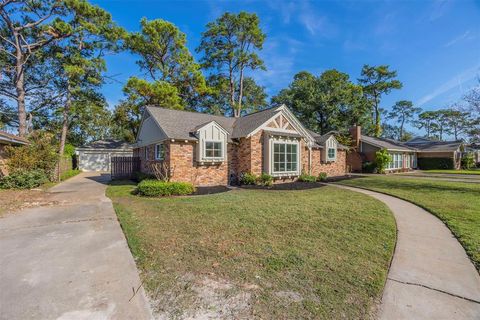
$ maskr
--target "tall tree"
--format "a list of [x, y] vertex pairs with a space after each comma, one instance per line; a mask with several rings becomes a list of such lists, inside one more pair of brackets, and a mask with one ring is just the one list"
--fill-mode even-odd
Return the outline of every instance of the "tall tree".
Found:
[[10, 63], [3, 70], [6, 80], [15, 88], [9, 98], [13, 99], [17, 106], [19, 135], [23, 136], [27, 133], [26, 84], [26, 79], [32, 71], [29, 67], [36, 66], [32, 61], [36, 59], [41, 59], [42, 51], [51, 44], [57, 43], [72, 36], [78, 32], [75, 26], [82, 29], [94, 28], [96, 24], [91, 24], [88, 20], [92, 18], [92, 12], [99, 12], [98, 8], [83, 0], [5, 0], [0, 3], [0, 36], [1, 42], [0, 49], [4, 57], [8, 55]]
[[388, 114], [388, 118], [396, 120], [399, 125], [399, 133], [398, 140], [405, 140], [404, 133], [405, 124], [410, 123], [414, 120], [415, 115], [421, 111], [421, 108], [415, 107], [411, 101], [403, 100], [396, 102], [392, 109]]
[[343, 130], [354, 124], [363, 125], [368, 122], [368, 106], [363, 96], [362, 89], [360, 86], [354, 84], [349, 80], [349, 76], [336, 70], [328, 70], [317, 77], [307, 72], [301, 72], [295, 75], [293, 81], [287, 89], [281, 90], [279, 94], [271, 99], [274, 104], [280, 104], [284, 103], [289, 106], [302, 122], [306, 124], [309, 128], [322, 134], [332, 130]]
[[[173, 23], [159, 19], [149, 21], [144, 18], [141, 21], [141, 31], [132, 34], [127, 37], [126, 44], [127, 48], [133, 53], [137, 54], [141, 57], [137, 62], [141, 69], [146, 72], [152, 83], [135, 79], [127, 83], [126, 91], [142, 91], [147, 85], [155, 89], [150, 91], [164, 96], [171, 92], [174, 86], [177, 90], [177, 94], [183, 102], [180, 104], [185, 105], [191, 109], [195, 109], [195, 102], [199, 95], [204, 94], [207, 90], [205, 80], [200, 69], [200, 65], [195, 62], [194, 59], [186, 46], [186, 36]], [[136, 89], [134, 85], [140, 85]], [[166, 92], [161, 92], [164, 88]]]
[[228, 91], [230, 108], [234, 117], [240, 117], [243, 109], [246, 70], [265, 69], [264, 63], [259, 57], [256, 51], [261, 50], [265, 39], [265, 35], [260, 28], [258, 15], [245, 12], [241, 12], [237, 14], [227, 12], [214, 21], [207, 24], [207, 30], [202, 33], [202, 40], [196, 52], [203, 52], [202, 66], [207, 69], [214, 70], [220, 75], [228, 79]]
[[[207, 84], [210, 88], [210, 92], [204, 96], [200, 103], [204, 112], [220, 115], [233, 116], [233, 110], [230, 108], [228, 91], [229, 81], [226, 77], [216, 74], [211, 74], [207, 80]], [[242, 105], [242, 113], [246, 114], [264, 109], [267, 105], [265, 88], [257, 84], [253, 78], [249, 77], [245, 77], [244, 82]]]
[[418, 118], [416, 122], [415, 121], [415, 126], [420, 129], [424, 129], [426, 132], [426, 138], [430, 138], [432, 134], [435, 130], [436, 125], [435, 122], [437, 116], [435, 112], [436, 111], [422, 111], [418, 116]]
[[450, 110], [446, 109], [439, 109], [441, 110], [434, 111], [434, 120], [433, 133], [437, 135], [437, 138], [441, 141], [444, 139], [445, 135], [448, 135], [452, 133], [449, 120], [449, 114]]
[[374, 135], [378, 138], [381, 134], [381, 118], [380, 105], [382, 96], [390, 93], [394, 89], [398, 89], [402, 88], [402, 83], [396, 79], [397, 75], [397, 71], [390, 70], [388, 65], [384, 65], [374, 66], [364, 65], [361, 72], [361, 76], [358, 80], [363, 87], [364, 93], [372, 108], [375, 129], [374, 130]]

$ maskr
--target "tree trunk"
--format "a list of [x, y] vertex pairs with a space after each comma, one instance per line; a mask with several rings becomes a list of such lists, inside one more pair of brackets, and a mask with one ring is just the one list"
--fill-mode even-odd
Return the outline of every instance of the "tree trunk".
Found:
[[400, 139], [398, 140], [402, 140], [403, 138], [403, 133], [404, 121], [405, 121], [403, 118], [400, 126]]
[[69, 112], [71, 105], [71, 101], [70, 88], [68, 88], [67, 94], [67, 98], [65, 106], [63, 111], [62, 114], [63, 119], [62, 124], [62, 128], [60, 140], [59, 150], [59, 154], [60, 158], [61, 158], [64, 152], [66, 142], [66, 138], [68, 131], [68, 120]]
[[241, 67], [239, 84], [240, 88], [239, 89], [239, 94], [237, 108], [237, 113], [236, 117], [240, 117], [241, 115], [242, 104], [243, 92], [243, 84], [244, 72], [243, 67]]
[[24, 85], [25, 83], [24, 72], [22, 54], [18, 51], [16, 60], [15, 77], [15, 82], [17, 97], [18, 120], [19, 122], [18, 133], [20, 137], [25, 137], [27, 133], [26, 108], [25, 103], [25, 90]]
[[231, 68], [229, 70], [229, 80], [230, 98], [230, 102], [234, 117], [237, 117], [236, 113], [235, 102], [235, 89], [233, 76], [233, 72]]
[[375, 137], [380, 137], [381, 133], [382, 129], [381, 131], [380, 115], [380, 111], [378, 105], [375, 105], [375, 129], [374, 133]]

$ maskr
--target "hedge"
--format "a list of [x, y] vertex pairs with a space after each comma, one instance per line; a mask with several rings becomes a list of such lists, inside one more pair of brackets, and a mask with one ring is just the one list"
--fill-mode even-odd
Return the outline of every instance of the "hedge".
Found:
[[137, 186], [137, 190], [139, 195], [152, 197], [155, 196], [187, 195], [195, 192], [195, 188], [191, 183], [183, 182], [169, 182], [157, 180], [147, 179], [140, 182]]
[[0, 179], [0, 189], [31, 189], [39, 186], [47, 182], [48, 182], [48, 178], [43, 170], [37, 169], [38, 170], [18, 171], [14, 172], [9, 175], [4, 177]]
[[418, 168], [424, 170], [445, 169], [454, 169], [454, 163], [453, 158], [418, 158]]

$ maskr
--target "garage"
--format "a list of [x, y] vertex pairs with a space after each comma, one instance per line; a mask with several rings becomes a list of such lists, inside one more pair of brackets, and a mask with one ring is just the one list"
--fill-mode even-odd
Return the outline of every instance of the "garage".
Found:
[[76, 149], [76, 153], [78, 161], [78, 166], [81, 171], [100, 171], [109, 172], [111, 164], [111, 157], [120, 156], [125, 157], [129, 157], [133, 156], [133, 148], [131, 144], [121, 140], [108, 139], [106, 140], [98, 140], [83, 146]]

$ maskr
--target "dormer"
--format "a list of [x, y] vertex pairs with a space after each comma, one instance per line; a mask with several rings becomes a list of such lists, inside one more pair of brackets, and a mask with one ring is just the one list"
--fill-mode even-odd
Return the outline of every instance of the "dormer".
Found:
[[214, 121], [210, 121], [195, 128], [193, 133], [198, 139], [196, 150], [196, 161], [202, 163], [213, 163], [226, 161], [227, 157], [227, 153], [228, 131], [216, 122]]
[[323, 149], [322, 156], [322, 161], [325, 162], [335, 162], [337, 158], [338, 148], [338, 142], [335, 138], [333, 134], [332, 134], [324, 141], [322, 145]]

